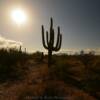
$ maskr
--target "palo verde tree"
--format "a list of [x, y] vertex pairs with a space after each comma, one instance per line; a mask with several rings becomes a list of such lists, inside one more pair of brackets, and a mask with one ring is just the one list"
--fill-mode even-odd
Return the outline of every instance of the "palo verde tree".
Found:
[[53, 24], [53, 20], [51, 17], [50, 27], [50, 31], [49, 34], [47, 30], [46, 33], [46, 42], [45, 39], [45, 32], [43, 24], [42, 27], [42, 41], [44, 48], [48, 50], [48, 66], [49, 68], [52, 62], [52, 52], [55, 51], [56, 52], [60, 50], [62, 41], [62, 34], [60, 33], [60, 29], [59, 25], [58, 28], [57, 41], [55, 46], [54, 44], [54, 38], [55, 40], [54, 36], [55, 32], [54, 31]]

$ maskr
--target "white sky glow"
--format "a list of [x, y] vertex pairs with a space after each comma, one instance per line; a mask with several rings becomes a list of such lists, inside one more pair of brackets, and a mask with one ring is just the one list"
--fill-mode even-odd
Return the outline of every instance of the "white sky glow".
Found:
[[25, 13], [22, 9], [14, 9], [13, 11], [12, 9], [11, 16], [14, 22], [16, 22], [18, 24], [22, 24], [26, 22], [27, 18], [27, 17]]

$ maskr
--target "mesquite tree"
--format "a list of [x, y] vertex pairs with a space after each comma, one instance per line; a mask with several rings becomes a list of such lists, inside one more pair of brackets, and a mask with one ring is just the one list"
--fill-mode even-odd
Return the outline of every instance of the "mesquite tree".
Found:
[[42, 41], [44, 48], [48, 50], [48, 67], [50, 67], [52, 60], [52, 52], [55, 51], [56, 51], [56, 52], [60, 50], [62, 41], [62, 34], [60, 33], [60, 29], [59, 25], [58, 28], [57, 41], [55, 46], [54, 44], [54, 38], [55, 40], [54, 36], [55, 32], [54, 31], [53, 24], [53, 20], [51, 17], [50, 30], [49, 34], [47, 30], [46, 33], [46, 42], [45, 39], [45, 34], [44, 36], [45, 32], [43, 24], [42, 27]]

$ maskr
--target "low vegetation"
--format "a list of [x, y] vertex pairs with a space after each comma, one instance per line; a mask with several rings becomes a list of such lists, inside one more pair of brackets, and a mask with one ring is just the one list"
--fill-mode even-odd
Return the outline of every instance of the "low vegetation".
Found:
[[[100, 91], [99, 85], [100, 83], [100, 56], [96, 55], [84, 54], [86, 55], [78, 55], [74, 56], [76, 55], [71, 56], [65, 55], [67, 56], [61, 55], [63, 56], [57, 56], [57, 55], [52, 58], [56, 59], [56, 61], [54, 65], [52, 66], [51, 70], [53, 77], [57, 77], [55, 78], [62, 80], [66, 83], [69, 83], [86, 92], [91, 93], [89, 94], [93, 95], [98, 98], [98, 95], [97, 95]], [[100, 96], [99, 97], [100, 99]]]
[[[77, 89], [83, 91], [85, 93], [95, 97], [95, 98], [100, 99], [100, 94], [99, 96], [100, 90], [99, 86], [100, 82], [100, 56], [87, 54], [83, 55], [53, 55], [52, 58], [52, 64], [50, 68], [48, 68], [47, 63], [47, 56], [46, 56], [41, 52], [37, 52], [32, 54], [28, 54], [25, 52], [24, 52], [14, 49], [4, 50], [6, 49], [0, 49], [0, 83], [5, 83], [9, 81], [19, 80], [22, 79], [26, 71], [29, 67], [28, 63], [26, 66], [26, 62], [30, 61], [33, 65], [31, 66], [38, 66], [33, 64], [33, 62], [35, 62], [39, 65], [41, 69], [38, 75], [40, 75], [41, 77], [42, 78], [37, 78], [38, 82], [33, 82], [35, 80], [34, 76], [35, 77], [37, 77], [37, 72], [33, 72], [32, 73], [31, 77], [29, 78], [33, 77], [34, 79], [32, 82], [34, 83], [28, 83], [32, 85], [28, 85], [27, 83], [27, 87], [32, 87], [34, 86], [34, 88], [31, 88], [28, 90], [23, 89], [25, 87], [22, 87], [22, 92], [20, 90], [19, 98], [23, 98], [26, 96], [32, 96], [36, 95], [34, 94], [36, 91], [37, 95], [35, 96], [42, 96], [40, 97], [51, 96], [59, 96], [57, 97], [63, 96], [62, 92], [60, 90], [61, 86], [63, 90], [65, 87], [66, 84], [68, 90], [70, 88], [68, 87], [69, 85], [72, 92], [74, 88], [74, 90]], [[44, 73], [48, 71], [46, 69], [46, 71], [41, 67], [44, 67], [43, 64], [45, 64], [45, 67], [47, 66], [49, 73], [48, 75], [47, 73], [47, 78], [45, 78], [46, 75], [42, 77], [42, 75], [41, 76], [42, 71]], [[59, 85], [58, 88], [54, 85], [59, 84], [65, 85], [63, 86]], [[39, 89], [34, 91], [34, 89], [37, 85]], [[41, 94], [38, 94], [38, 90], [42, 90], [39, 93]], [[42, 81], [41, 85], [37, 83]], [[68, 92], [65, 92], [64, 96], [66, 96], [66, 93]], [[59, 93], [57, 92], [58, 90], [59, 89]], [[33, 71], [34, 71], [34, 67], [33, 67]], [[54, 84], [53, 86], [52, 88], [52, 84]], [[63, 91], [68, 91], [66, 90], [65, 90]], [[39, 69], [39, 67], [37, 68]], [[85, 98], [84, 100], [86, 100]], [[29, 73], [30, 75], [30, 72]], [[33, 76], [32, 75], [35, 75]]]
[[15, 80], [21, 78], [21, 76], [23, 73], [24, 72], [23, 67], [24, 62], [29, 58], [29, 55], [24, 52], [20, 51], [16, 49], [10, 49], [8, 50], [4, 49], [0, 49], [0, 82], [3, 82], [9, 80]]

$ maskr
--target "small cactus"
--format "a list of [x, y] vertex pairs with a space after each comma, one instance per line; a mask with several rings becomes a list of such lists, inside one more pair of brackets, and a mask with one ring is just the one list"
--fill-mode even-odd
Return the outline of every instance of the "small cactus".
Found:
[[[44, 33], [45, 35], [44, 31], [45, 33], [44, 28], [43, 24], [42, 26], [42, 41], [44, 48], [48, 50], [48, 67], [52, 66], [51, 65], [52, 59], [52, 52], [55, 51], [56, 51], [56, 52], [60, 50], [62, 41], [62, 34], [60, 32], [60, 28], [58, 25], [58, 32], [56, 45], [54, 47], [54, 34], [55, 34], [53, 26], [53, 20], [51, 17], [50, 30], [49, 34], [47, 30], [46, 33], [46, 41], [45, 43], [45, 38]], [[46, 44], [46, 42], [47, 42], [47, 43]]]
[[19, 52], [22, 52], [22, 46], [19, 47]]
[[41, 51], [41, 56], [40, 61], [44, 62], [43, 61], [44, 57], [44, 53], [42, 52]]
[[26, 47], [25, 49], [25, 54], [26, 52]]

